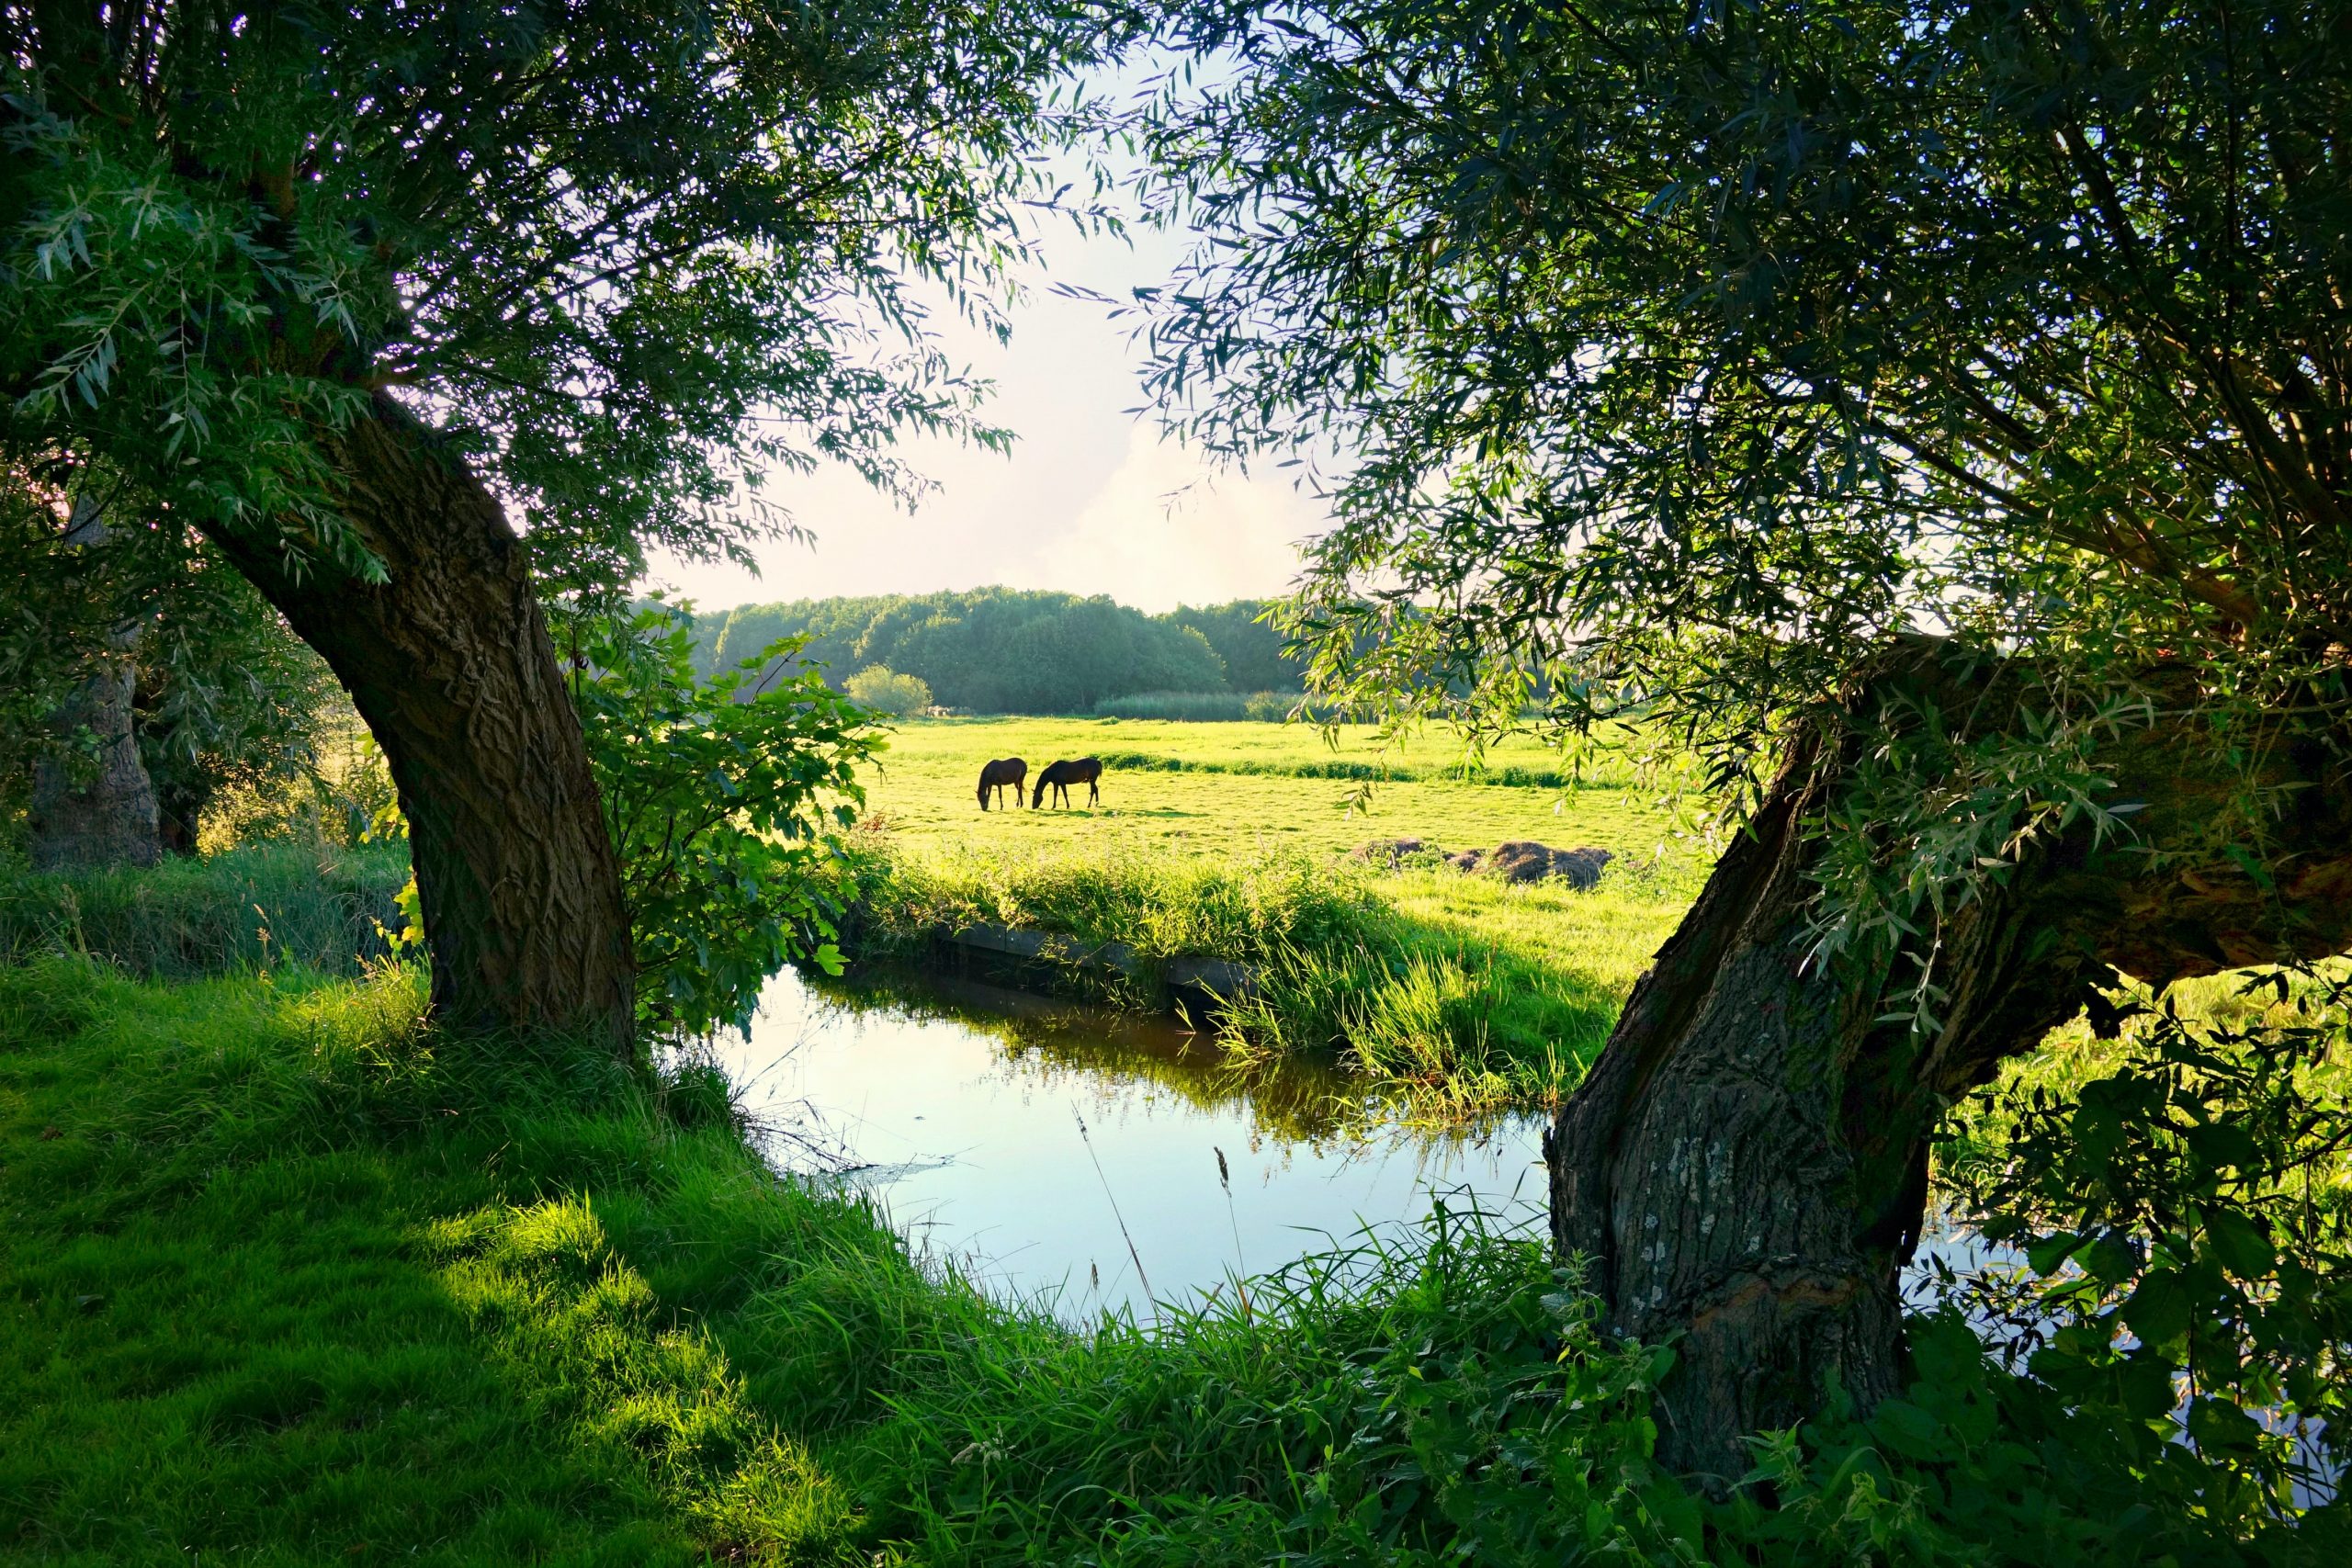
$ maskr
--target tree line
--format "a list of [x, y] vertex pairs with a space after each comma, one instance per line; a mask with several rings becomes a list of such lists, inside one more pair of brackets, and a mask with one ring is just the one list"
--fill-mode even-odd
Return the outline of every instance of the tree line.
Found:
[[984, 713], [1091, 715], [1104, 702], [1145, 694], [1293, 692], [1301, 689], [1306, 665], [1283, 652], [1283, 636], [1263, 621], [1264, 601], [1245, 600], [1150, 615], [1105, 597], [991, 587], [973, 591], [826, 599], [746, 605], [697, 617], [695, 659], [705, 674], [730, 666], [784, 638], [807, 639], [788, 660], [795, 666], [818, 666], [837, 690], [859, 671], [878, 665], [924, 681], [938, 705]]

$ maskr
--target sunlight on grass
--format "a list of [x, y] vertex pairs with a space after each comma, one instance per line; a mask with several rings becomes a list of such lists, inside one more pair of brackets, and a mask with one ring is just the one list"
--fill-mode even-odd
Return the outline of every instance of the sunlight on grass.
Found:
[[[989, 922], [1125, 944], [1146, 961], [1206, 955], [1250, 965], [1259, 985], [1216, 1021], [1217, 1034], [1238, 1059], [1335, 1062], [1424, 1117], [1466, 1118], [1510, 1107], [1551, 1104], [1575, 1085], [1608, 1034], [1632, 982], [1679, 916], [1682, 886], [1639, 870], [1615, 871], [1592, 892], [1509, 885], [1447, 870], [1390, 873], [1296, 852], [1236, 860], [1148, 851], [923, 853], [884, 842], [861, 878], [866, 926], [858, 950], [869, 955], [921, 956], [933, 932]], [[1069, 983], [1114, 1000], [1138, 1000], [1118, 978], [1073, 973]]]

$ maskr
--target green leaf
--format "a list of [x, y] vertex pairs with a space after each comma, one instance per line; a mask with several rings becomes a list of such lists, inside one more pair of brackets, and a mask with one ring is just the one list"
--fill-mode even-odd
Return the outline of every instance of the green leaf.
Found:
[[2119, 1310], [2119, 1315], [2144, 1345], [2154, 1348], [2168, 1347], [2187, 1336], [2194, 1304], [2180, 1272], [2175, 1269], [2160, 1269], [2150, 1271]]
[[2241, 1280], [2252, 1281], [2267, 1278], [2276, 1267], [2278, 1258], [2267, 1229], [2239, 1210], [2211, 1206], [2202, 1213], [2208, 1246], [2224, 1269]]

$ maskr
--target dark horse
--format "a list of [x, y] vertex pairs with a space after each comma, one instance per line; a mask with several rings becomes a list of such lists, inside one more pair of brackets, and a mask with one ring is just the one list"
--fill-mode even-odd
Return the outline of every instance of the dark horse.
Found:
[[1002, 791], [1009, 786], [1012, 792], [1015, 803], [1019, 802], [1027, 773], [1026, 761], [1016, 757], [991, 761], [985, 764], [980, 775], [978, 792], [980, 807], [984, 812], [989, 808], [990, 789], [998, 791], [999, 804], [1002, 802]]
[[1103, 767], [1097, 758], [1087, 757], [1073, 761], [1056, 761], [1039, 773], [1032, 803], [1033, 808], [1041, 806], [1049, 786], [1055, 791], [1059, 805], [1069, 804], [1069, 787], [1081, 783], [1089, 787], [1089, 806], [1099, 804], [1099, 780]]

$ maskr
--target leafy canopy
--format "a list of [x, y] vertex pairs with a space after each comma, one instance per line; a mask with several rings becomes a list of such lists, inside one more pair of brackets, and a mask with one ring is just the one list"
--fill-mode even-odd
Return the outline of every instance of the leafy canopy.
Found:
[[1749, 776], [1778, 717], [1832, 691], [1901, 630], [1931, 629], [2046, 662], [2060, 711], [2072, 681], [2159, 658], [2197, 663], [2211, 702], [2342, 692], [2343, 645], [2352, 640], [2352, 36], [2331, 3], [1824, 0], [1795, 6], [1643, 0], [1596, 7], [1491, 0], [1216, 0], [1189, 11], [1175, 38], [1226, 62], [1215, 73], [1171, 74], [1146, 120], [1153, 201], [1204, 240], [1182, 277], [1148, 300], [1153, 388], [1176, 424], [1223, 452], [1300, 459], [1331, 497], [1339, 525], [1315, 547], [1293, 626], [1317, 643], [1321, 683], [1409, 715], [1450, 710], [1502, 723], [1535, 690], [1572, 728], [1632, 703], [1653, 703], [1712, 744], [1724, 777]]
[[400, 387], [462, 441], [529, 527], [537, 562], [561, 586], [626, 583], [654, 544], [695, 556], [729, 552], [786, 521], [760, 501], [763, 474], [838, 457], [887, 487], [913, 485], [889, 444], [909, 428], [1001, 438], [977, 422], [973, 384], [927, 341], [923, 288], [993, 322], [1011, 265], [1034, 242], [1033, 211], [1056, 198], [1031, 151], [1087, 116], [1049, 85], [1101, 43], [1098, 7], [1056, 0], [953, 7], [881, 0], [814, 7], [757, 0], [434, 0], [399, 6], [313, 0], [239, 7], [157, 1], [124, 6], [0, 6], [0, 441], [15, 450], [93, 449], [206, 525], [251, 531], [301, 559], [371, 573], [376, 565], [334, 510], [317, 435], [359, 415], [369, 390]]

